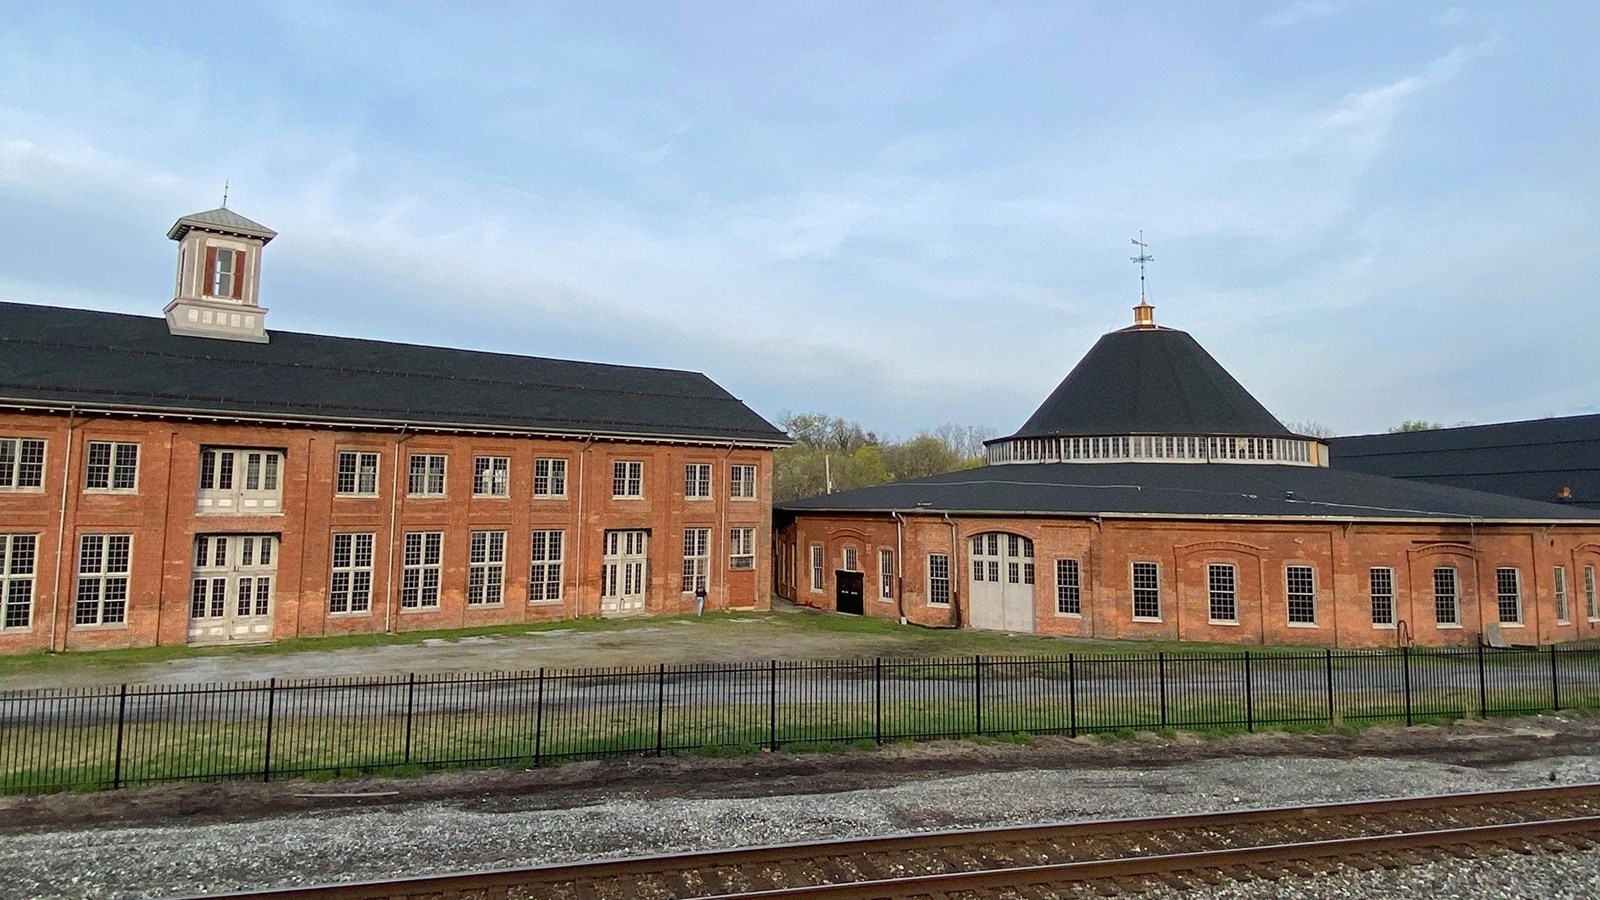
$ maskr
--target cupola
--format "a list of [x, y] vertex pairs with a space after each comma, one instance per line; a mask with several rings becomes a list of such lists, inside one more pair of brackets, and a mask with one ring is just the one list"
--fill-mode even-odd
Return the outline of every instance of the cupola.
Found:
[[277, 233], [225, 207], [181, 217], [170, 229], [167, 236], [180, 244], [175, 297], [164, 309], [170, 332], [176, 335], [256, 342], [268, 342], [263, 320], [268, 310], [260, 305], [258, 296], [261, 250]]

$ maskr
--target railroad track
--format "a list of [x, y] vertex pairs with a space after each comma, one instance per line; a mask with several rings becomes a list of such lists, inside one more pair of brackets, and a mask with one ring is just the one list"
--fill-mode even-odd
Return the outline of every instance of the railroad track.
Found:
[[882, 900], [893, 898], [1057, 897], [1140, 891], [1154, 882], [1183, 887], [1247, 877], [1298, 876], [1344, 864], [1367, 868], [1406, 865], [1430, 858], [1586, 847], [1600, 844], [1600, 784], [1171, 816], [950, 831], [605, 860], [528, 868], [230, 894], [234, 897], [303, 897], [309, 900], [637, 900], [749, 900], [784, 897], [818, 900]]

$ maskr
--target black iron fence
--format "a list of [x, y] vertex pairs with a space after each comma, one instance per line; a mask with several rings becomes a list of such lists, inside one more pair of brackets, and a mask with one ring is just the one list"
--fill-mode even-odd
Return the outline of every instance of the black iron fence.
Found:
[[513, 764], [534, 766], [564, 760], [626, 754], [661, 754], [1015, 733], [1078, 733], [1161, 729], [1248, 730], [1380, 721], [1404, 723], [1600, 706], [1600, 649], [1343, 651], [1221, 655], [989, 657], [712, 664], [491, 674], [329, 679], [0, 692], [0, 793], [102, 788], [172, 780], [292, 777]]

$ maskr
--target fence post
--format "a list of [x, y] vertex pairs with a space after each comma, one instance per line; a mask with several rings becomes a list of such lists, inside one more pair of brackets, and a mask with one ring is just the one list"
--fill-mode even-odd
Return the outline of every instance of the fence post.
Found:
[[1158, 652], [1158, 679], [1160, 706], [1160, 725], [1163, 729], [1167, 727], [1168, 716], [1167, 709], [1167, 699], [1164, 652]]
[[414, 692], [416, 677], [416, 672], [408, 673], [406, 714], [404, 736], [404, 763], [410, 764], [412, 756], [412, 745], [414, 710]]
[[1069, 653], [1068, 663], [1069, 685], [1069, 735], [1075, 738], [1077, 734], [1076, 683], [1075, 672], [1075, 654]]
[[1403, 681], [1404, 692], [1405, 714], [1406, 723], [1409, 728], [1413, 723], [1413, 717], [1409, 645], [1402, 647], [1404, 682]]
[[881, 746], [883, 742], [882, 691], [883, 668], [881, 656], [875, 658], [875, 739], [877, 744]]
[[1330, 728], [1334, 726], [1336, 720], [1335, 709], [1335, 694], [1334, 689], [1333, 666], [1331, 654], [1331, 648], [1325, 648], [1325, 657], [1326, 675], [1328, 720]]
[[1559, 683], [1557, 671], [1557, 653], [1555, 645], [1553, 643], [1550, 648], [1550, 669], [1553, 707], [1556, 712], [1561, 710], [1559, 690]]
[[776, 702], [777, 662], [775, 658], [770, 661], [769, 676], [769, 748], [770, 752], [776, 752], [778, 748], [776, 713]]
[[656, 756], [660, 758], [663, 754], [663, 729], [664, 707], [665, 663], [660, 663], [658, 670], [657, 717]]
[[1480, 718], [1487, 718], [1488, 711], [1486, 689], [1485, 652], [1481, 638], [1477, 646], [1477, 660], [1480, 694]]
[[112, 786], [114, 790], [120, 787], [123, 755], [125, 717], [127, 701], [128, 685], [124, 683], [120, 686], [116, 736], [113, 782]]
[[538, 674], [536, 701], [534, 764], [536, 768], [540, 766], [542, 758], [542, 716], [544, 704], [545, 680], [545, 667], [540, 667]]
[[271, 760], [275, 699], [275, 677], [269, 679], [268, 701], [262, 781], [267, 783], [270, 779], [270, 764]]
[[975, 733], [981, 735], [983, 731], [982, 716], [982, 685], [981, 670], [982, 662], [981, 655], [974, 655], [974, 697], [975, 719]]
[[1253, 683], [1252, 678], [1251, 653], [1247, 649], [1244, 653], [1245, 687], [1245, 696], [1247, 732], [1253, 733]]

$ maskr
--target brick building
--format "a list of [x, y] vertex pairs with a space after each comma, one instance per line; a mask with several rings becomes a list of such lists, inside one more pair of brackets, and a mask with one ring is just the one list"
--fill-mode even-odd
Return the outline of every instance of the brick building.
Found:
[[1447, 645], [1479, 641], [1536, 644], [1600, 636], [1600, 513], [1586, 509], [1330, 468], [1326, 443], [1288, 431], [1186, 333], [1156, 325], [1152, 308], [1141, 301], [1132, 327], [1105, 335], [1016, 434], [989, 442], [982, 468], [785, 503], [776, 512], [778, 593], [803, 604], [927, 624], [1094, 637], [1342, 646]]
[[782, 433], [702, 374], [476, 352], [266, 330], [258, 291], [262, 251], [276, 234], [228, 209], [183, 217], [168, 234], [180, 245], [176, 291], [163, 319], [0, 303], [0, 652], [244, 641], [692, 610], [694, 587], [704, 585], [712, 609], [765, 607], [769, 592], [772, 449], [788, 442]]

